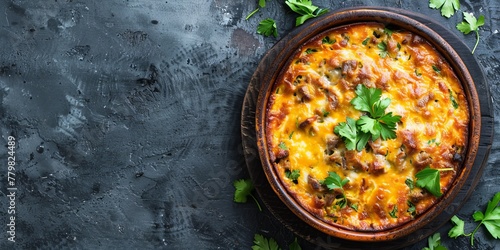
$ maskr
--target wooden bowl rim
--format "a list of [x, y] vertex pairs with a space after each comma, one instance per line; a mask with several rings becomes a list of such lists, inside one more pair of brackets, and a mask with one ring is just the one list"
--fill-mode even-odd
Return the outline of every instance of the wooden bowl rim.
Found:
[[[272, 65], [270, 74], [264, 77], [264, 81], [260, 88], [257, 102], [256, 117], [257, 146], [266, 177], [274, 191], [290, 210], [305, 222], [318, 230], [335, 237], [356, 241], [380, 241], [393, 240], [408, 235], [422, 227], [441, 213], [453, 200], [461, 189], [470, 172], [477, 153], [481, 131], [481, 114], [478, 96], [473, 79], [461, 58], [451, 45], [436, 32], [420, 22], [403, 14], [397, 13], [399, 9], [387, 8], [351, 8], [330, 13], [292, 32], [277, 43], [286, 43], [286, 49], [278, 54]], [[305, 43], [314, 37], [327, 30], [344, 25], [365, 22], [376, 22], [395, 25], [421, 36], [434, 46], [448, 62], [461, 82], [467, 97], [470, 115], [469, 136], [467, 152], [460, 171], [455, 178], [450, 189], [441, 197], [437, 203], [413, 220], [391, 229], [371, 232], [365, 231], [355, 231], [327, 223], [316, 217], [302, 207], [288, 192], [270, 163], [267, 141], [265, 133], [265, 118], [267, 110], [267, 101], [270, 94], [270, 90], [281, 73], [289, 58]]]

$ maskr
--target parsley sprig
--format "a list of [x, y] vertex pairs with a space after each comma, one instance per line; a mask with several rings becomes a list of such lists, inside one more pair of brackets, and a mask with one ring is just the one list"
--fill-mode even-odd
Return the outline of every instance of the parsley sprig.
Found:
[[298, 26], [302, 24], [307, 20], [311, 18], [317, 17], [324, 14], [328, 12], [328, 9], [319, 8], [319, 7], [312, 4], [312, 0], [286, 0], [285, 3], [289, 6], [291, 10], [300, 15], [300, 16], [296, 18], [296, 26]]
[[460, 4], [459, 0], [430, 0], [429, 3], [429, 7], [435, 9], [441, 9], [441, 15], [446, 17], [449, 18], [454, 15], [455, 11], [456, 11], [460, 8]]
[[272, 35], [277, 38], [278, 36], [277, 26], [275, 20], [271, 18], [269, 18], [262, 20], [259, 24], [257, 29], [257, 33], [266, 36], [270, 36]]
[[472, 216], [476, 222], [480, 222], [476, 227], [471, 233], [467, 234], [464, 233], [464, 221], [455, 215], [451, 220], [455, 226], [451, 228], [448, 234], [451, 238], [456, 238], [460, 236], [471, 236], [471, 246], [473, 246], [475, 233], [477, 232], [481, 225], [484, 225], [490, 234], [496, 239], [500, 239], [500, 206], [498, 206], [500, 199], [500, 192], [497, 192], [489, 202], [488, 202], [486, 210], [484, 212], [480, 211], [476, 211]]
[[433, 169], [428, 167], [418, 172], [415, 176], [417, 178], [416, 185], [419, 187], [424, 188], [432, 194], [437, 197], [441, 197], [443, 195], [442, 194], [440, 186], [440, 172], [445, 171], [450, 171], [454, 169], [452, 168]]
[[300, 178], [300, 170], [296, 169], [292, 171], [290, 170], [286, 170], [285, 173], [286, 177], [293, 181], [295, 183], [299, 182], [298, 181], [299, 176]]
[[343, 179], [335, 172], [329, 172], [329, 176], [326, 178], [325, 179], [323, 183], [324, 184], [328, 187], [327, 188], [331, 190], [336, 189], [341, 189], [343, 192], [343, 186], [347, 184], [350, 181], [347, 178]]
[[246, 203], [247, 201], [247, 197], [249, 196], [254, 200], [257, 205], [259, 209], [259, 211], [263, 211], [259, 203], [255, 197], [256, 196], [253, 196], [251, 192], [253, 191], [254, 187], [254, 186], [250, 179], [241, 179], [233, 182], [235, 189], [234, 197], [234, 201], [238, 203]]
[[[281, 249], [276, 241], [272, 238], [267, 238], [259, 234], [255, 234], [254, 237], [254, 244], [251, 249], [254, 250], [281, 250]], [[297, 238], [290, 244], [288, 249], [291, 250], [300, 250], [302, 249], [297, 240]]]
[[341, 193], [340, 197], [336, 197], [336, 203], [334, 203], [340, 207], [340, 208], [344, 208], [347, 204], [347, 200], [344, 191], [343, 186], [345, 186], [349, 181], [350, 180], [346, 178], [342, 179], [336, 172], [329, 172], [329, 176], [325, 178], [326, 179], [322, 182], [329, 190], [340, 189]]
[[277, 250], [281, 249], [276, 241], [272, 238], [266, 238], [263, 236], [259, 234], [255, 234], [254, 239], [254, 246], [252, 246], [252, 250]]
[[481, 15], [476, 20], [476, 18], [473, 13], [468, 13], [464, 12], [463, 14], [464, 16], [464, 20], [466, 21], [461, 21], [463, 22], [457, 24], [457, 29], [466, 35], [473, 31], [476, 33], [476, 42], [472, 52], [473, 55], [478, 45], [480, 39], [479, 32], [479, 27], [484, 25], [484, 19], [485, 19], [483, 15]]
[[386, 113], [386, 109], [389, 105], [391, 100], [387, 98], [381, 99], [382, 94], [382, 90], [377, 88], [368, 88], [361, 84], [356, 87], [355, 93], [358, 95], [350, 101], [356, 110], [365, 112], [368, 115], [362, 115], [357, 121], [349, 117], [346, 118], [346, 122], [341, 122], [335, 127], [334, 132], [343, 138], [348, 150], [356, 150], [361, 151], [366, 145], [369, 139], [376, 140], [381, 137], [384, 140], [392, 139], [396, 138], [396, 125], [400, 120], [402, 116], [393, 115], [392, 112]]
[[421, 250], [447, 250], [447, 248], [445, 246], [441, 245], [441, 237], [439, 233], [436, 233], [434, 234], [428, 238], [428, 247], [425, 247]]
[[[478, 19], [471, 13], [463, 12], [464, 17], [464, 21], [457, 24], [456, 28], [460, 31], [466, 35], [470, 33], [471, 31], [475, 31], [476, 35], [476, 42], [472, 52], [473, 55], [477, 47], [479, 42], [479, 27], [484, 25], [484, 21], [485, 17], [481, 14]], [[441, 9], [441, 15], [445, 17], [449, 18], [454, 15], [455, 11], [458, 11], [460, 7], [460, 0], [429, 0], [429, 7], [435, 9]]]

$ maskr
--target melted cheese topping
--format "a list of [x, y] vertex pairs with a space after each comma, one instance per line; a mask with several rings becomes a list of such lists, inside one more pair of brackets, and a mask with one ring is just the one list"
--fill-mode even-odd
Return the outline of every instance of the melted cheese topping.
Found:
[[[443, 193], [448, 190], [459, 168], [467, 146], [469, 117], [468, 105], [461, 84], [448, 64], [428, 42], [416, 35], [404, 30], [389, 31], [380, 23], [363, 23], [330, 30], [313, 39], [300, 48], [290, 62], [287, 70], [279, 77], [269, 101], [267, 120], [267, 138], [273, 163], [287, 189], [306, 210], [325, 221], [355, 230], [372, 231], [388, 229], [408, 222], [431, 207], [438, 199], [424, 189], [410, 183], [416, 183], [415, 173], [427, 167], [438, 169], [451, 168], [455, 170], [440, 172], [440, 185]], [[355, 89], [358, 84], [382, 89], [382, 98], [388, 98], [392, 101], [386, 111], [402, 117], [396, 128], [396, 139], [370, 141], [362, 151], [347, 150], [341, 138], [334, 133], [334, 128], [348, 117], [357, 119], [363, 114], [351, 105], [350, 101], [356, 96]], [[331, 171], [350, 181], [341, 189], [329, 190], [323, 183]], [[300, 174], [296, 180], [289, 176], [294, 172]]]

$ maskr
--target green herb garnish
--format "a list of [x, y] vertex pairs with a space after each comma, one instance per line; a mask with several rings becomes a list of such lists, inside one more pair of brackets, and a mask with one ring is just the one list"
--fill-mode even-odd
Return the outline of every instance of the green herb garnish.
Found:
[[334, 132], [343, 138], [348, 150], [356, 150], [361, 151], [366, 145], [369, 139], [375, 140], [380, 137], [384, 140], [397, 138], [395, 133], [396, 125], [400, 120], [402, 116], [394, 115], [391, 112], [386, 114], [385, 110], [389, 105], [391, 101], [387, 98], [381, 99], [382, 90], [375, 88], [368, 88], [361, 84], [356, 87], [355, 93], [358, 95], [350, 101], [354, 108], [367, 113], [369, 115], [363, 115], [356, 121], [349, 117], [346, 118], [346, 122], [341, 122], [335, 127]]
[[500, 239], [500, 206], [498, 206], [500, 199], [500, 192], [497, 192], [493, 197], [488, 203], [485, 212], [477, 211], [473, 214], [474, 221], [479, 223], [476, 227], [471, 233], [467, 234], [464, 233], [464, 221], [457, 217], [458, 216], [453, 216], [451, 219], [454, 225], [447, 234], [451, 237], [455, 238], [459, 236], [471, 236], [471, 246], [473, 246], [475, 233], [477, 232], [481, 225], [484, 225], [489, 233], [496, 239]]
[[429, 237], [428, 240], [428, 247], [425, 247], [421, 250], [447, 250], [447, 248], [445, 246], [441, 245], [441, 238], [439, 233], [435, 233], [435, 234]]
[[361, 43], [366, 46], [370, 40], [370, 38], [367, 38]]
[[252, 250], [280, 250], [281, 248], [279, 247], [277, 242], [272, 238], [266, 238], [263, 236], [259, 234], [255, 234], [254, 237], [254, 245], [252, 246]]
[[248, 14], [245, 18], [245, 20], [247, 20], [256, 13], [260, 10], [260, 8], [256, 8], [256, 9]]
[[334, 203], [340, 207], [340, 208], [344, 208], [347, 204], [347, 200], [345, 196], [343, 186], [347, 184], [350, 181], [347, 178], [343, 179], [336, 173], [334, 172], [329, 172], [328, 171], [329, 175], [322, 183], [330, 190], [339, 189], [343, 192], [342, 193], [341, 195], [336, 197], [336, 202]]
[[240, 203], [246, 203], [247, 201], [247, 197], [249, 196], [254, 200], [257, 205], [259, 209], [259, 211], [263, 211], [258, 201], [257, 200], [251, 193], [253, 191], [254, 187], [253, 183], [248, 179], [241, 179], [233, 182], [233, 186], [235, 187], [234, 200], [235, 202]]
[[376, 46], [378, 47], [380, 51], [379, 55], [382, 59], [383, 58], [387, 57], [388, 53], [387, 49], [387, 45], [386, 42], [383, 41], [381, 42]]
[[463, 14], [464, 16], [464, 20], [466, 21], [461, 21], [463, 22], [457, 24], [457, 29], [466, 35], [470, 33], [471, 31], [475, 31], [476, 35], [476, 42], [474, 47], [471, 53], [474, 54], [476, 48], [477, 48], [479, 41], [479, 27], [484, 25], [484, 19], [485, 19], [483, 15], [480, 15], [478, 19], [477, 20], [473, 14], [464, 12]]
[[349, 206], [357, 212], [358, 212], [358, 205], [357, 204], [353, 204]]
[[354, 119], [347, 117], [346, 122], [342, 122], [337, 125], [334, 130], [335, 133], [341, 136], [344, 140], [345, 145], [348, 150], [352, 150], [357, 149], [355, 150], [361, 151], [366, 145], [370, 137], [370, 134], [364, 133], [360, 130], [359, 131]]
[[318, 52], [316, 51], [318, 50], [309, 48], [307, 49], [306, 49], [305, 53], [307, 54], [311, 54], [315, 52]]
[[296, 26], [298, 26], [302, 24], [307, 20], [311, 18], [317, 17], [324, 14], [328, 12], [328, 9], [323, 9], [313, 5], [311, 0], [286, 0], [285, 2], [290, 8], [293, 11], [300, 15], [300, 16], [296, 18]]
[[[464, 232], [464, 225], [465, 225], [464, 221], [455, 215], [451, 218], [451, 220], [454, 225], [450, 230], [447, 235], [451, 238], [456, 238], [460, 236], [467, 236], [466, 235]], [[467, 235], [468, 236], [470, 236], [470, 234]]]
[[407, 179], [406, 178], [405, 183], [409, 188], [411, 190], [415, 189], [414, 188], [414, 183], [412, 179]]
[[429, 3], [429, 7], [435, 9], [441, 9], [441, 15], [448, 18], [452, 16], [460, 7], [460, 3], [459, 0], [430, 0]]
[[383, 140], [392, 139], [396, 137], [395, 131], [396, 125], [400, 120], [402, 116], [393, 116], [391, 111], [386, 114], [385, 111], [390, 104], [391, 100], [387, 98], [381, 99], [382, 90], [375, 88], [368, 88], [363, 85], [358, 85], [355, 91], [357, 95], [351, 102], [355, 109], [366, 112], [368, 112], [369, 116], [362, 116], [357, 122], [362, 132], [371, 133], [372, 140], [376, 140], [381, 136]]
[[413, 217], [416, 213], [416, 208], [414, 204], [409, 200], [407, 200], [407, 203], [408, 207], [407, 212], [411, 214]]
[[334, 40], [330, 39], [330, 38], [329, 36], [325, 36], [322, 40], [322, 44], [334, 44], [336, 41], [336, 39], [332, 39]]
[[285, 176], [291, 180], [295, 183], [297, 183], [297, 181], [300, 176], [300, 170], [296, 169], [292, 171], [288, 170], [285, 170]]
[[349, 179], [345, 178], [346, 179], [342, 179], [336, 172], [329, 172], [328, 171], [329, 175], [324, 181], [323, 184], [327, 186], [327, 188], [331, 190], [336, 189], [341, 189], [343, 192], [343, 186], [349, 182]]
[[421, 188], [424, 188], [432, 194], [437, 197], [443, 196], [442, 195], [440, 185], [440, 172], [443, 171], [450, 171], [454, 169], [452, 168], [434, 169], [427, 167], [416, 174], [415, 176], [417, 179], [416, 185]]
[[397, 215], [398, 210], [397, 205], [395, 205], [392, 210], [390, 213], [389, 211], [389, 215], [393, 218], [398, 218]]
[[289, 250], [302, 250], [301, 246], [298, 243], [298, 241], [296, 237], [294, 241], [295, 242], [292, 242], [289, 246]]
[[276, 23], [274, 19], [268, 18], [259, 23], [257, 30], [257, 33], [265, 36], [269, 36], [274, 35], [274, 37], [278, 37], [278, 35]]
[[432, 65], [433, 70], [437, 73], [440, 74], [441, 72], [441, 71], [436, 65]]
[[453, 91], [449, 89], [448, 89], [451, 102], [452, 102], [452, 106], [456, 109], [458, 109], [459, 105], [458, 103], [453, 95]]

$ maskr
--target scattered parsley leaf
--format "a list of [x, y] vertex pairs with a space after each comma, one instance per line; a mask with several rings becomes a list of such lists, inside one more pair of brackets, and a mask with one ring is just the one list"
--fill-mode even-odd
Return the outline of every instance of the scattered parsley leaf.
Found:
[[294, 133], [294, 131], [292, 131], [289, 135], [288, 139], [289, 137], [289, 140], [291, 140]]
[[305, 53], [307, 54], [311, 54], [315, 52], [318, 52], [316, 51], [318, 50], [309, 48], [307, 49], [306, 49]]
[[440, 74], [441, 72], [441, 71], [436, 65], [432, 65], [433, 70], [437, 73]]
[[395, 32], [393, 30], [387, 27], [384, 27], [384, 33], [385, 33], [389, 36], [393, 36], [391, 35]]
[[451, 238], [457, 238], [457, 237], [465, 235], [464, 230], [464, 221], [455, 215], [451, 218], [451, 220], [454, 225], [450, 230], [447, 235]]
[[289, 246], [289, 250], [302, 250], [301, 246], [298, 243], [297, 238], [295, 238], [294, 242], [292, 242]]
[[332, 39], [334, 40], [330, 39], [330, 38], [329, 36], [325, 36], [322, 40], [322, 44], [334, 44], [336, 41], [336, 39]]
[[[436, 138], [434, 138], [430, 140], [426, 143], [429, 145], [435, 144], [437, 146], [441, 145], [439, 144], [441, 143], [437, 141]], [[458, 109], [458, 106], [457, 107]]]
[[277, 28], [275, 20], [271, 18], [267, 18], [259, 23], [257, 30], [257, 33], [265, 36], [269, 36], [274, 35], [277, 39], [278, 35]]
[[383, 41], [381, 42], [376, 46], [378, 47], [380, 51], [379, 55], [382, 59], [383, 58], [387, 57], [388, 53], [387, 48], [387, 44]]
[[407, 200], [407, 203], [408, 207], [407, 212], [411, 214], [413, 217], [416, 213], [416, 208], [414, 204], [409, 200]]
[[357, 142], [357, 129], [355, 120], [347, 116], [346, 121], [347, 122], [342, 122], [337, 125], [334, 130], [335, 133], [339, 135], [345, 139], [346, 148], [349, 150], [353, 150], [356, 146]]
[[233, 184], [236, 190], [234, 196], [234, 201], [239, 203], [243, 203], [247, 202], [247, 196], [249, 196], [254, 187], [251, 181], [252, 180], [247, 179], [247, 180], [240, 179], [233, 182]]
[[452, 103], [452, 106], [456, 109], [458, 109], [459, 105], [457, 101], [456, 100], [453, 95], [453, 91], [449, 89], [448, 88], [449, 94], [449, 96]]
[[285, 143], [284, 142], [280, 142], [278, 146], [279, 148], [284, 150], [288, 150], [288, 149]]
[[278, 245], [276, 241], [272, 238], [270, 238], [268, 239], [263, 236], [259, 234], [255, 234], [254, 239], [254, 246], [252, 246], [252, 250], [279, 250], [281, 249]]
[[413, 180], [408, 178], [408, 179], [405, 180], [405, 184], [409, 187], [410, 190], [413, 190], [414, 188], [414, 184]]
[[370, 134], [364, 133], [357, 128], [355, 120], [347, 116], [346, 122], [341, 122], [335, 127], [334, 132], [339, 135], [343, 138], [347, 149], [352, 150], [357, 149], [355, 150], [361, 151], [366, 145], [370, 137]]
[[382, 90], [377, 88], [368, 88], [362, 84], [359, 84], [356, 88], [355, 93], [358, 95], [349, 102], [354, 106], [354, 108], [360, 111], [368, 112], [373, 118], [377, 118], [381, 116], [385, 112], [385, 108], [389, 105], [390, 101], [388, 98], [383, 100], [389, 100], [389, 104], [387, 101], [384, 101], [384, 105], [379, 104], [382, 93]]
[[366, 46], [370, 40], [370, 38], [367, 38], [361, 43]]
[[452, 216], [451, 220], [454, 225], [448, 233], [449, 237], [454, 238], [461, 236], [470, 236], [471, 238], [470, 243], [473, 247], [475, 233], [477, 232], [481, 225], [485, 226], [488, 232], [496, 239], [500, 239], [500, 206], [498, 206], [500, 201], [500, 192], [497, 192], [489, 202], [488, 201], [487, 207], [484, 213], [480, 211], [476, 211], [472, 216], [476, 222], [480, 222], [472, 232], [467, 234], [464, 233], [464, 221], [456, 216]]
[[497, 192], [492, 199], [488, 203], [487, 207], [484, 213], [480, 211], [476, 211], [473, 215], [475, 221], [480, 223], [476, 228], [471, 234], [471, 245], [473, 245], [474, 234], [475, 234], [479, 227], [483, 224], [493, 237], [493, 238], [498, 239], [500, 238], [500, 206], [497, 205], [500, 201], [500, 192]]
[[[344, 193], [343, 185], [344, 187], [349, 181], [350, 180], [346, 178], [342, 179], [337, 173], [333, 172], [328, 172], [329, 176], [324, 179], [321, 183], [326, 186], [329, 190], [340, 189], [342, 193], [341, 194], [336, 196], [335, 198], [335, 202], [334, 204], [342, 209], [346, 207], [347, 205], [347, 199]], [[357, 204], [354, 209], [357, 210]]]
[[259, 211], [263, 211], [259, 203], [255, 197], [251, 194], [254, 188], [253, 183], [248, 179], [241, 179], [233, 182], [233, 186], [235, 187], [234, 200], [235, 202], [240, 203], [246, 203], [247, 201], [247, 197], [250, 196], [256, 203], [259, 209]]
[[416, 174], [415, 176], [417, 179], [416, 185], [419, 187], [424, 188], [432, 194], [437, 197], [439, 197], [442, 195], [440, 187], [440, 177], [439, 170], [427, 167]]
[[447, 248], [442, 245], [441, 244], [441, 238], [439, 233], [435, 233], [435, 234], [429, 237], [428, 240], [428, 247], [425, 247], [421, 250], [447, 250]]
[[342, 189], [343, 191], [343, 186], [349, 182], [349, 179], [346, 178], [342, 180], [342, 178], [335, 172], [328, 172], [329, 174], [329, 176], [324, 180], [323, 185], [324, 183], [327, 187], [327, 188], [331, 190], [336, 189]]
[[357, 204], [353, 204], [349, 206], [357, 212], [358, 212], [358, 205]]
[[400, 121], [401, 117], [397, 115], [393, 116], [391, 111], [385, 115], [379, 118], [380, 128], [380, 136], [381, 136], [383, 140], [394, 139], [396, 138], [396, 134], [395, 132], [396, 128], [396, 124]]
[[392, 113], [389, 113], [378, 119], [374, 119], [367, 116], [361, 116], [357, 123], [357, 124], [362, 132], [369, 133], [371, 134], [371, 140], [377, 140], [380, 136], [384, 140], [396, 138], [395, 127], [396, 129], [396, 123], [400, 120], [401, 116], [392, 116]]
[[261, 8], [263, 8], [266, 6], [266, 0], [259, 0], [259, 3], [257, 4], [261, 7], [259, 8], [257, 8], [246, 16], [245, 20], [247, 20], [256, 13], [260, 10], [260, 9]]
[[463, 14], [464, 16], [464, 20], [466, 21], [461, 21], [463, 22], [457, 24], [456, 28], [460, 31], [466, 35], [470, 33], [471, 31], [475, 31], [476, 35], [476, 42], [474, 47], [471, 53], [474, 54], [475, 50], [476, 49], [479, 42], [480, 37], [479, 36], [479, 27], [484, 25], [484, 19], [485, 19], [483, 15], [480, 15], [478, 19], [476, 19], [474, 15], [472, 13], [468, 13], [464, 12]]
[[441, 9], [441, 15], [448, 18], [450, 17], [460, 8], [460, 4], [459, 0], [430, 0], [429, 3], [429, 7], [435, 9]]
[[317, 17], [324, 14], [328, 12], [328, 9], [323, 9], [313, 5], [311, 0], [286, 0], [285, 2], [290, 8], [293, 11], [300, 15], [300, 16], [296, 18], [296, 26], [298, 26], [302, 24], [307, 20], [311, 18]]
[[359, 126], [360, 130], [366, 133], [370, 133], [373, 140], [377, 140], [380, 136], [381, 126], [378, 120], [372, 118], [367, 116], [361, 116], [357, 122], [355, 123]]
[[336, 202], [335, 205], [339, 206], [341, 209], [346, 207], [347, 203], [347, 200], [344, 194], [342, 194], [339, 199], [338, 195], [336, 198]]
[[288, 170], [285, 170], [285, 174], [287, 178], [291, 179], [292, 181], [296, 182], [300, 176], [300, 170], [296, 169], [292, 171]]
[[397, 214], [398, 210], [397, 206], [396, 204], [390, 213], [389, 211], [389, 215], [393, 218], [398, 218]]
[[245, 18], [245, 20], [247, 20], [256, 13], [260, 10], [260, 8], [256, 8], [255, 10], [248, 14]]

